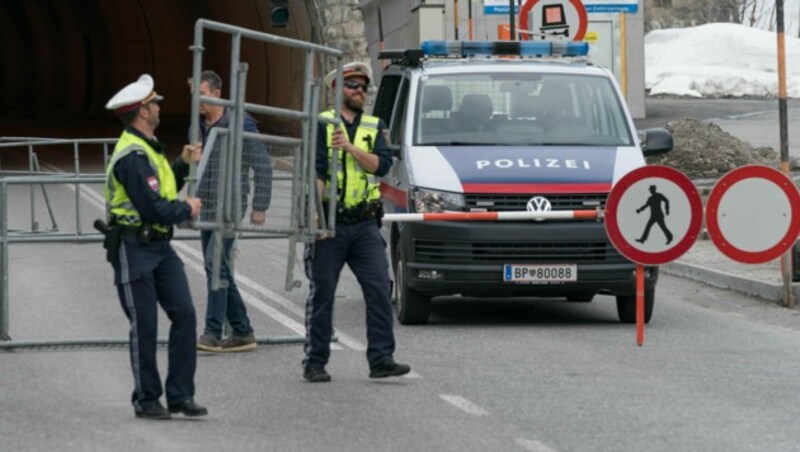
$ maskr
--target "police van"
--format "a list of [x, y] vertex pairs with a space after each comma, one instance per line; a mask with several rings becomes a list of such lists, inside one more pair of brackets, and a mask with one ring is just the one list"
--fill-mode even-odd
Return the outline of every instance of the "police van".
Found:
[[[395, 161], [390, 173], [381, 180], [382, 199], [386, 213], [602, 211], [612, 185], [630, 171], [645, 164], [644, 156], [671, 150], [672, 138], [665, 129], [650, 129], [640, 139], [613, 73], [586, 62], [587, 43], [562, 41], [496, 42], [426, 41], [420, 49], [381, 52], [380, 58], [391, 61], [384, 71], [372, 113], [386, 121]], [[635, 323], [635, 267], [610, 244], [602, 221], [588, 219], [563, 221], [490, 221], [384, 222], [383, 232], [390, 249], [398, 317], [402, 324], [427, 323], [432, 297], [459, 294], [468, 297], [560, 297], [573, 302], [589, 302], [598, 294], [615, 295], [620, 322]], [[654, 304], [657, 268], [646, 268], [645, 317], [649, 322]]]

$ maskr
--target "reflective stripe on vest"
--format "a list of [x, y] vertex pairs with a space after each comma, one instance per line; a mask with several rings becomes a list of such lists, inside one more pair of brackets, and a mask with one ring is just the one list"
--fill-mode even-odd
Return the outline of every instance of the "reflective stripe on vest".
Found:
[[[132, 153], [138, 153], [147, 157], [151, 167], [156, 174], [159, 186], [159, 194], [164, 198], [170, 201], [177, 199], [177, 185], [169, 162], [165, 155], [155, 151], [145, 140], [125, 130], [117, 142], [107, 169], [105, 191], [105, 197], [109, 213], [114, 216], [118, 224], [133, 226], [140, 226], [142, 222], [141, 217], [131, 201], [124, 187], [114, 175], [114, 168], [117, 162]], [[154, 224], [152, 229], [165, 233], [169, 231], [169, 225]]]
[[[363, 170], [354, 158], [342, 149], [338, 149], [337, 156], [339, 162], [336, 180], [340, 195], [340, 202], [346, 208], [351, 208], [365, 201], [371, 201], [380, 199], [379, 184], [375, 176]], [[379, 118], [362, 114], [360, 123], [357, 129], [352, 143], [360, 149], [370, 153], [373, 152], [378, 133]], [[330, 189], [331, 176], [330, 171], [330, 163], [333, 158], [332, 140], [335, 126], [328, 124], [326, 128], [326, 144], [328, 152], [329, 167], [326, 184], [325, 193]], [[333, 119], [335, 113], [333, 109], [320, 114], [320, 116], [329, 119]], [[343, 133], [347, 134], [344, 124], [340, 124]]]

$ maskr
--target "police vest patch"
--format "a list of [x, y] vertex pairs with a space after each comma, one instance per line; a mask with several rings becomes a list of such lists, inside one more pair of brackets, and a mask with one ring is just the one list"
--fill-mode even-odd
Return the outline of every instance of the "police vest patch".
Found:
[[159, 183], [158, 179], [154, 176], [151, 176], [147, 178], [147, 182], [151, 189], [155, 192], [159, 192], [160, 186], [159, 188]]

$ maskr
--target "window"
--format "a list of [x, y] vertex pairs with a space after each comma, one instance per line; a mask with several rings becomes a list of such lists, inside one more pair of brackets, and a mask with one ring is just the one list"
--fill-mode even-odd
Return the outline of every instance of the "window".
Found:
[[396, 144], [402, 144], [403, 133], [407, 120], [407, 112], [409, 88], [410, 82], [406, 77], [403, 81], [396, 104], [397, 106], [394, 116], [394, 120], [390, 128], [391, 143]]
[[625, 146], [631, 146], [633, 141], [621, 102], [611, 81], [605, 77], [561, 74], [535, 74], [528, 72], [433, 75], [422, 81], [417, 108], [414, 143], [422, 145], [468, 145], [473, 144], [528, 145]]
[[380, 89], [376, 97], [375, 104], [373, 108], [373, 115], [383, 119], [386, 124], [390, 126], [391, 117], [400, 82], [403, 78], [399, 75], [384, 75], [380, 85]]

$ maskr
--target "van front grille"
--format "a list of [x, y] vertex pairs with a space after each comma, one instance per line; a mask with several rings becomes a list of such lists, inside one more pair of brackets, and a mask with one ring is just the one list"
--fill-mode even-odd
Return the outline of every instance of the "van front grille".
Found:
[[550, 203], [552, 211], [589, 210], [599, 207], [604, 208], [608, 193], [570, 194], [558, 193], [560, 194], [465, 194], [466, 210], [471, 211], [487, 211], [491, 212], [510, 211], [526, 211], [527, 202], [535, 196], [545, 197]]
[[537, 243], [493, 242], [469, 243], [450, 241], [414, 240], [415, 257], [417, 262], [442, 262], [455, 264], [488, 263], [604, 263], [612, 264], [629, 262], [608, 242]]

